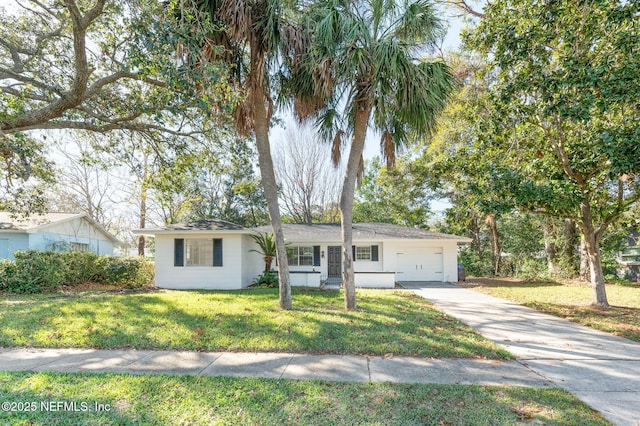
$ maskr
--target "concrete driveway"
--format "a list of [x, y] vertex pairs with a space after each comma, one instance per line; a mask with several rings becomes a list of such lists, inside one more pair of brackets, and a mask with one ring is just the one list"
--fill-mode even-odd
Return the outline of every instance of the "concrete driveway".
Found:
[[517, 357], [518, 362], [560, 387], [572, 393], [597, 410], [609, 420], [619, 425], [640, 426], [640, 344], [629, 340], [604, 333], [501, 299], [446, 283], [403, 283], [402, 286], [431, 301], [443, 311], [467, 324], [486, 337], [503, 346]]

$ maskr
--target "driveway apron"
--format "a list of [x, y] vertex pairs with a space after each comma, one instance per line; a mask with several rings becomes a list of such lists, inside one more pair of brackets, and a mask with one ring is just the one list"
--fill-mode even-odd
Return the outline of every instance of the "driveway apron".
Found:
[[402, 286], [429, 300], [440, 309], [470, 326], [487, 338], [503, 346], [517, 357], [518, 362], [560, 387], [572, 393], [598, 411], [607, 419], [618, 425], [640, 426], [640, 344], [635, 342], [598, 331], [507, 301], [447, 283], [402, 283]]

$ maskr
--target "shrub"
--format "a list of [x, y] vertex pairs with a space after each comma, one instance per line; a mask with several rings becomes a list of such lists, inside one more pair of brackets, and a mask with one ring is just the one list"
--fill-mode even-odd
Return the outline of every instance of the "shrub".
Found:
[[102, 272], [99, 263], [99, 255], [89, 252], [70, 251], [72, 252], [59, 253], [65, 264], [65, 273], [64, 282], [66, 285], [70, 285], [88, 282], [103, 282], [104, 280]]
[[0, 259], [0, 291], [4, 291], [8, 288], [9, 282], [15, 274], [16, 270], [15, 266], [15, 262], [11, 261], [7, 259]]
[[256, 278], [255, 282], [250, 286], [254, 287], [269, 288], [277, 288], [279, 284], [278, 273], [274, 271], [268, 271], [270, 272], [265, 272]]
[[464, 248], [459, 251], [458, 260], [465, 269], [467, 276], [473, 276], [477, 277], [493, 275], [493, 270], [491, 264], [487, 259], [483, 260], [479, 260], [476, 251], [470, 248]]
[[133, 287], [139, 287], [152, 281], [154, 273], [153, 262], [145, 258], [135, 257], [130, 257], [120, 258], [108, 256], [103, 256], [102, 263], [102, 268], [104, 275], [104, 282], [111, 284], [122, 285]]
[[549, 271], [546, 259], [540, 258], [524, 258], [519, 263], [515, 271], [515, 276], [526, 281], [549, 282], [554, 282], [552, 274]]
[[6, 291], [17, 293], [38, 293], [56, 290], [62, 286], [67, 274], [66, 265], [60, 253], [54, 252], [24, 251], [14, 252], [15, 264], [15, 273], [8, 279]]
[[53, 252], [26, 251], [14, 253], [15, 261], [0, 260], [0, 290], [13, 293], [38, 293], [54, 291], [64, 285], [74, 285], [86, 282], [93, 282], [134, 287], [138, 287], [149, 283], [153, 280], [154, 270], [153, 262], [145, 258], [119, 258], [111, 256], [100, 256], [87, 252]]

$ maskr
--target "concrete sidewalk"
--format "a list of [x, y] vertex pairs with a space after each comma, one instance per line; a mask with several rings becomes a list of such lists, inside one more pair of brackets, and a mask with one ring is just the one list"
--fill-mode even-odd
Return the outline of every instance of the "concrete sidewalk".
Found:
[[318, 379], [334, 381], [415, 383], [499, 385], [535, 387], [554, 387], [552, 383], [515, 361], [498, 361], [467, 359], [430, 359], [406, 357], [379, 357], [274, 353], [188, 352], [137, 350], [48, 349], [18, 349], [0, 348], [0, 371], [106, 372], [140, 374], [157, 373], [220, 376], [259, 377], [281, 379]]
[[431, 301], [444, 312], [459, 319], [475, 329], [484, 336], [503, 346], [517, 357], [518, 362], [560, 387], [572, 393], [600, 412], [609, 420], [619, 425], [640, 426], [640, 344], [629, 340], [601, 332], [503, 300], [450, 284], [436, 283], [406, 283], [404, 287]]

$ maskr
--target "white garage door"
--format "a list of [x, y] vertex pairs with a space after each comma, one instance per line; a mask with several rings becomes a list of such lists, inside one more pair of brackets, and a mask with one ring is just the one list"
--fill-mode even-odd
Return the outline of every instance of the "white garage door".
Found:
[[398, 263], [397, 277], [398, 281], [443, 281], [443, 248], [422, 247], [424, 248], [415, 248], [405, 249], [397, 253], [397, 265]]

